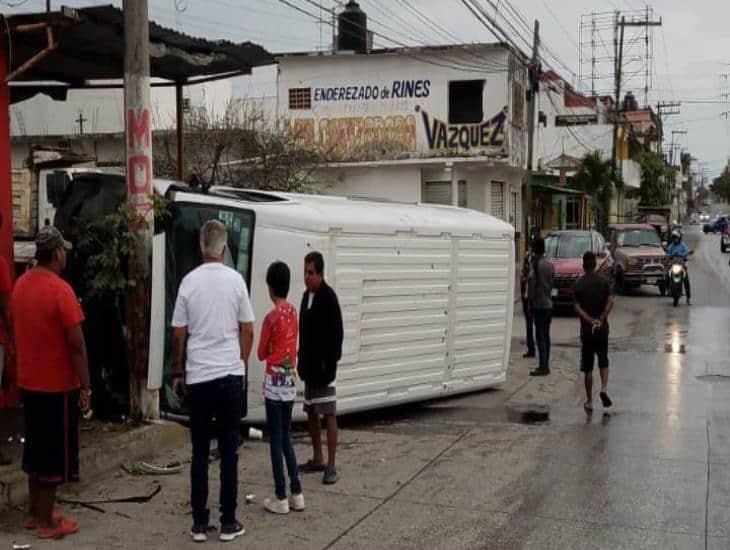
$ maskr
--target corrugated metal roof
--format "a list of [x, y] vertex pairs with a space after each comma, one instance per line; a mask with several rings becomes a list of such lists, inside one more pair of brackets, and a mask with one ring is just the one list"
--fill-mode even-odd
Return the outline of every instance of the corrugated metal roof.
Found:
[[[111, 5], [76, 9], [66, 8], [50, 13], [20, 14], [7, 17], [12, 51], [12, 71], [47, 47], [47, 36], [43, 29], [21, 32], [12, 32], [20, 26], [43, 23], [52, 26], [54, 38], [58, 45], [54, 51], [18, 77], [18, 81], [30, 82], [55, 81], [77, 86], [91, 80], [115, 80], [123, 78], [124, 62], [123, 11]], [[150, 76], [175, 81], [235, 72], [249, 73], [253, 67], [275, 63], [274, 57], [261, 46], [248, 42], [213, 41], [190, 36], [150, 22]], [[6, 32], [4, 26], [0, 26], [0, 32]]]

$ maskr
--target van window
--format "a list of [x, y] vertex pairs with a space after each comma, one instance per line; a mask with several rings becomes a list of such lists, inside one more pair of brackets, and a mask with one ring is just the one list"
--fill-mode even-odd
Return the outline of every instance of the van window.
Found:
[[167, 247], [166, 261], [168, 288], [173, 291], [173, 301], [182, 278], [193, 269], [202, 263], [202, 259], [199, 244], [199, 232], [203, 224], [210, 219], [217, 219], [224, 223], [228, 230], [228, 244], [225, 261], [226, 265], [235, 269], [243, 276], [250, 288], [250, 269], [254, 220], [253, 212], [246, 210], [224, 208], [206, 205], [183, 203], [173, 203], [170, 228], [167, 234]]

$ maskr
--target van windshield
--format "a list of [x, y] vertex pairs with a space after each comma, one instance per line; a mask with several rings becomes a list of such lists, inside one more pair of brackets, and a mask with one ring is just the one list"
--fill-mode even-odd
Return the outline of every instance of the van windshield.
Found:
[[226, 224], [228, 232], [228, 244], [226, 252], [225, 264], [237, 270], [250, 285], [250, 257], [251, 253], [254, 218], [252, 211], [217, 207], [208, 205], [181, 203], [173, 203], [170, 229], [167, 233], [167, 244], [166, 265], [168, 276], [168, 288], [172, 287], [176, 293], [180, 283], [185, 275], [203, 262], [199, 245], [199, 233], [202, 226], [207, 220], [216, 219]]
[[[200, 229], [207, 220], [216, 219], [224, 223], [228, 231], [228, 237], [225, 264], [237, 270], [243, 277], [250, 289], [251, 259], [255, 218], [252, 211], [207, 205], [184, 203], [172, 203], [170, 207], [171, 219], [167, 225], [166, 236], [165, 271], [165, 326], [169, 328], [179, 286], [184, 276], [203, 262], [199, 242]], [[181, 413], [186, 413], [168, 385], [164, 389], [162, 404], [165, 409]], [[168, 381], [171, 370], [171, 330], [165, 330], [165, 356], [163, 368], [164, 380]]]

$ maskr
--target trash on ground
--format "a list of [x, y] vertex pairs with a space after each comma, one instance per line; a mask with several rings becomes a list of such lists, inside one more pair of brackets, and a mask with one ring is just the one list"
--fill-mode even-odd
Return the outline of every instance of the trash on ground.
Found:
[[178, 461], [171, 462], [163, 466], [154, 465], [143, 461], [137, 462], [126, 462], [121, 465], [121, 468], [129, 474], [134, 475], [171, 475], [180, 473], [182, 470], [182, 463]]
[[256, 497], [256, 495], [254, 494], [246, 494], [245, 497], [246, 504], [250, 504], [253, 503]]
[[[81, 501], [82, 500], [58, 499], [58, 502], [62, 504], [76, 505], [86, 507], [99, 504], [116, 503], [146, 503], [152, 500], [152, 498], [161, 492], [161, 487], [158, 483], [150, 494], [137, 496], [102, 499]], [[103, 511], [100, 507], [97, 511]]]

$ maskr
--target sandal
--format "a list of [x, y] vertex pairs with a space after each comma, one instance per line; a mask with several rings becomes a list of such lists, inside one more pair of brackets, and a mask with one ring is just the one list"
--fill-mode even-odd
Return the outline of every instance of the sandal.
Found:
[[56, 522], [56, 526], [53, 528], [39, 528], [37, 531], [37, 538], [43, 540], [49, 540], [60, 539], [66, 536], [74, 534], [78, 532], [78, 524], [71, 520], [64, 518], [59, 518]]
[[303, 464], [300, 464], [298, 468], [300, 472], [305, 473], [310, 473], [323, 472], [325, 469], [325, 464], [315, 462], [312, 458]]
[[[24, 528], [27, 530], [34, 530], [38, 527], [38, 523], [36, 517], [27, 517], [24, 522]], [[57, 523], [62, 517], [62, 510], [57, 507], [53, 507], [52, 518]]]

